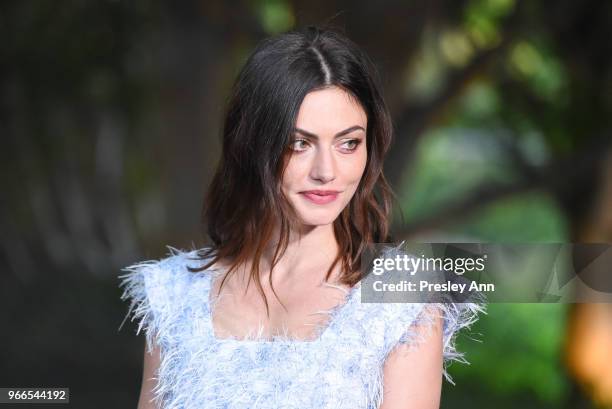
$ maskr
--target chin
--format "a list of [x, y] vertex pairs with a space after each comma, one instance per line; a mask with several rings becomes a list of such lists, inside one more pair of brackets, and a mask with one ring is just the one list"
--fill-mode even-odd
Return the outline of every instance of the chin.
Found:
[[303, 223], [305, 226], [312, 227], [326, 226], [331, 224], [336, 220], [330, 218], [330, 219], [310, 220], [304, 220]]
[[327, 214], [312, 214], [316, 212], [309, 211], [311, 212], [298, 212], [298, 216], [299, 218], [305, 226], [313, 226], [311, 227], [323, 226], [331, 224], [336, 220], [339, 215], [339, 212], [324, 212]]

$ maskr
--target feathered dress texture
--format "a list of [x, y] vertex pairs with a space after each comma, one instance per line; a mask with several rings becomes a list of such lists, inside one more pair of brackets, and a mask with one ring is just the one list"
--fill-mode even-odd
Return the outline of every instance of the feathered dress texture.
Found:
[[[198, 267], [205, 265], [205, 261], [196, 260], [198, 250], [184, 251], [169, 247], [170, 254], [162, 260], [143, 261], [125, 268], [119, 278], [123, 293], [120, 299], [131, 301], [127, 317], [138, 322], [137, 334], [144, 330], [149, 353], [155, 345], [160, 348], [161, 358], [154, 395], [157, 406], [164, 409], [226, 408], [231, 409], [373, 409], [378, 408], [382, 400], [382, 370], [386, 357], [400, 343], [418, 344], [420, 337], [415, 329], [432, 322], [434, 315], [428, 307], [434, 304], [414, 303], [361, 303], [360, 283], [346, 294], [346, 303], [326, 312], [331, 315], [327, 327], [321, 329], [315, 341], [300, 341], [278, 336], [272, 340], [252, 339], [217, 339], [213, 332], [209, 294], [215, 270], [206, 270], [196, 273], [187, 270], [187, 266]], [[443, 338], [444, 376], [453, 383], [445, 367], [452, 361], [466, 362], [463, 355], [455, 349], [455, 337], [458, 332], [474, 323], [485, 308], [482, 303], [435, 303], [444, 318]]]

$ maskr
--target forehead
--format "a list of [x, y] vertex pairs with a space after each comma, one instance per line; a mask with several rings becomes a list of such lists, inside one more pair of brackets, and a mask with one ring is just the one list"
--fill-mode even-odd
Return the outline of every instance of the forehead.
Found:
[[308, 93], [301, 104], [296, 123], [296, 127], [321, 135], [332, 135], [351, 126], [359, 125], [366, 129], [367, 123], [367, 115], [359, 103], [347, 92], [337, 87], [331, 87]]

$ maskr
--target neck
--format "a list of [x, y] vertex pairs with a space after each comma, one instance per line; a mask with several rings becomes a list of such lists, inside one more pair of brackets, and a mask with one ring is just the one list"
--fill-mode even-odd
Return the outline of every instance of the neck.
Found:
[[[314, 271], [318, 272], [316, 277], [308, 277], [317, 280], [322, 280], [338, 252], [338, 245], [334, 233], [333, 224], [321, 226], [308, 226], [299, 234], [292, 232], [285, 252], [274, 267], [273, 274], [274, 282], [298, 281], [304, 279], [303, 274], [310, 274]], [[269, 246], [262, 258], [260, 267], [262, 280], [268, 280], [277, 241], [273, 245]]]

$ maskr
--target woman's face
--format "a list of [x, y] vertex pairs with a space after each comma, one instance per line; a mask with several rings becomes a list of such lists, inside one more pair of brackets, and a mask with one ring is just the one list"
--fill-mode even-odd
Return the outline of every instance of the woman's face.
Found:
[[355, 102], [347, 92], [336, 86], [308, 93], [302, 103], [298, 114], [291, 147], [292, 153], [282, 180], [282, 190], [306, 227], [331, 224], [347, 205], [356, 191], [365, 169], [367, 158], [366, 138], [367, 116], [359, 103]]

